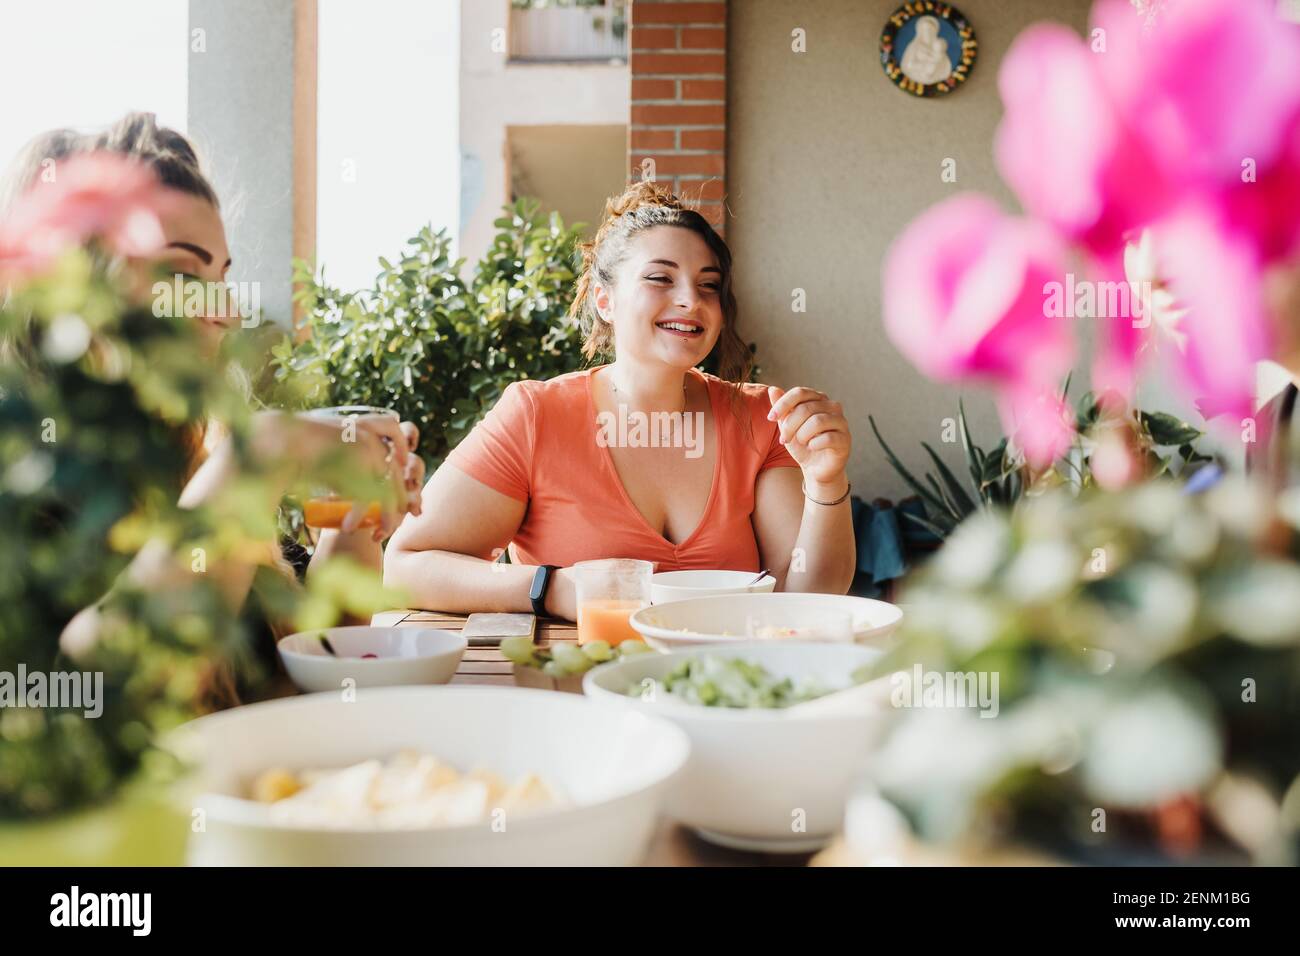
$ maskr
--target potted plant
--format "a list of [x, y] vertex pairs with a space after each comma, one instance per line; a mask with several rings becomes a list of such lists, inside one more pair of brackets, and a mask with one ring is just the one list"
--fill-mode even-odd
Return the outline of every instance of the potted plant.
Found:
[[[1276, 19], [1266, 4], [1206, 0], [1166, 6], [1152, 26], [1119, 3], [1095, 6], [1092, 38], [1104, 37], [1105, 57], [1064, 26], [1037, 24], [1015, 40], [1000, 69], [1005, 113], [995, 141], [998, 167], [1027, 214], [1008, 217], [991, 199], [968, 193], [948, 198], [910, 223], [885, 257], [885, 326], [901, 352], [929, 377], [991, 386], [1008, 435], [1038, 472], [1069, 451], [1081, 426], [1057, 387], [1076, 359], [1076, 319], [1097, 319], [1099, 337], [1091, 380], [1102, 401], [1095, 420], [1111, 443], [1090, 457], [1091, 483], [1027, 498], [1014, 510], [981, 509], [962, 522], [908, 588], [902, 647], [889, 664], [899, 719], [847, 829], [859, 855], [908, 856], [917, 839], [955, 859], [987, 860], [989, 848], [1026, 843], [1073, 861], [1296, 863], [1300, 857], [1300, 576], [1297, 493], [1234, 477], [1180, 483], [1150, 474], [1134, 429], [1161, 425], [1129, 411], [1145, 355], [1164, 349], [1183, 389], [1213, 426], [1246, 442], [1263, 440], [1254, 423], [1255, 369], [1289, 315], [1268, 305], [1269, 274], [1295, 267], [1300, 216], [1300, 83], [1234, 114], [1233, 133], [1214, 125], [1207, 87], [1188, 81], [1186, 63], [1211, 76], [1245, 63], [1247, 88], [1268, 64], [1300, 55], [1300, 27]], [[1061, 288], [1094, 290], [1086, 308], [1061, 310]], [[1079, 149], [1078, 129], [1107, 131]], [[1104, 294], [1127, 302], [1101, 309]]]
[[[157, 211], [168, 197], [151, 173], [110, 154], [96, 154], [60, 163], [56, 179], [20, 200], [0, 228], [0, 342], [0, 462], [0, 504], [8, 522], [0, 546], [0, 855], [13, 864], [179, 863], [190, 821], [168, 789], [185, 769], [156, 746], [162, 734], [213, 705], [215, 682], [234, 673], [255, 693], [267, 675], [250, 666], [250, 620], [229, 604], [209, 568], [274, 539], [276, 496], [264, 466], [246, 454], [251, 410], [244, 395], [198, 345], [193, 319], [154, 308], [126, 257], [147, 261], [161, 240]], [[215, 418], [228, 430], [242, 477], [201, 509], [179, 508], [195, 427]], [[302, 595], [268, 573], [262, 592], [281, 616], [331, 624], [340, 601], [337, 580]], [[123, 571], [144, 546], [182, 556], [188, 571], [166, 589], [144, 587]], [[104, 626], [88, 643], [66, 627], [77, 612], [97, 603]]]

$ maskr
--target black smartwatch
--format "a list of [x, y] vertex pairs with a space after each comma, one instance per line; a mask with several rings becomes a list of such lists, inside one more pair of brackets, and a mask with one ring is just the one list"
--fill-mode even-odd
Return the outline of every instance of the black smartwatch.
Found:
[[545, 599], [552, 577], [558, 566], [552, 565], [542, 565], [537, 568], [532, 583], [529, 595], [534, 615], [541, 617], [546, 616]]

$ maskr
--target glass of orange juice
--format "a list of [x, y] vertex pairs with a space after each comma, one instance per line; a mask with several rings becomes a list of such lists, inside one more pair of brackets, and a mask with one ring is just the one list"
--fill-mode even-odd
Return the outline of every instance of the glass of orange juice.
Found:
[[[394, 410], [380, 407], [353, 405], [309, 410], [298, 413], [301, 417], [334, 425], [340, 429], [342, 440], [356, 440], [348, 437], [349, 426], [354, 430], [357, 424], [366, 420], [385, 419], [400, 423], [400, 414]], [[303, 503], [304, 522], [308, 527], [338, 529], [353, 507], [354, 501], [337, 495], [330, 488], [320, 487]], [[359, 523], [357, 528], [373, 528], [378, 526], [381, 519], [381, 504], [376, 501], [369, 503]]]
[[602, 559], [574, 563], [578, 613], [577, 626], [579, 645], [602, 639], [612, 646], [629, 639], [638, 640], [641, 636], [630, 626], [629, 619], [632, 613], [650, 604], [650, 586], [654, 562], [630, 559]]

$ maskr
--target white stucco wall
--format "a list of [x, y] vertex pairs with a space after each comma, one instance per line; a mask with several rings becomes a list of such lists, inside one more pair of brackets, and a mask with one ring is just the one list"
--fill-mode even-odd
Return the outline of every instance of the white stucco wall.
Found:
[[459, 254], [474, 262], [486, 249], [493, 233], [492, 223], [509, 197], [506, 128], [515, 125], [628, 124], [630, 80], [626, 64], [590, 63], [511, 63], [508, 59], [509, 0], [461, 0], [460, 141], [461, 161]]

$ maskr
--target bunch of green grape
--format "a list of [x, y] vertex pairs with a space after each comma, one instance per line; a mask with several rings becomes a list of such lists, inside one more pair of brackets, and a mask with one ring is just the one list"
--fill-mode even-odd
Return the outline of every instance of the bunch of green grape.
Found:
[[548, 647], [537, 647], [528, 636], [505, 637], [500, 644], [501, 654], [515, 664], [537, 668], [549, 677], [556, 678], [580, 675], [596, 665], [629, 656], [650, 652], [651, 648], [639, 640], [626, 640], [613, 647], [604, 641], [594, 641], [580, 645], [569, 643], [558, 643]]

